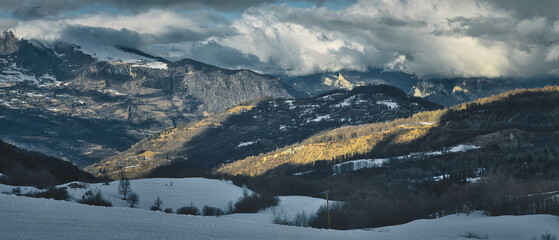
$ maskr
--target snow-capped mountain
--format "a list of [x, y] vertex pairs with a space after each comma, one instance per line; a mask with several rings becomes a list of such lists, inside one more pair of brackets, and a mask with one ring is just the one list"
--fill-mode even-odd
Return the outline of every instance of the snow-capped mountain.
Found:
[[89, 45], [79, 45], [57, 41], [49, 42], [26, 39], [17, 39], [11, 31], [4, 31], [0, 38], [0, 124], [4, 130], [0, 134], [0, 138], [13, 144], [59, 157], [64, 157], [82, 166], [91, 163], [125, 148], [153, 132], [174, 126], [181, 122], [187, 122], [213, 112], [219, 112], [240, 102], [260, 97], [287, 98], [293, 97], [277, 78], [258, 74], [248, 70], [227, 70], [188, 59], [172, 62], [124, 47]]

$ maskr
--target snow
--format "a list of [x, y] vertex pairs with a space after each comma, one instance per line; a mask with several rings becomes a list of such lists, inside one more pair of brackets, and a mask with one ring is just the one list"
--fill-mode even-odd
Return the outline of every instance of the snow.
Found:
[[13, 63], [13, 64], [7, 67], [0, 71], [0, 83], [4, 83], [23, 82], [29, 82], [38, 84], [39, 82], [37, 78], [35, 76], [26, 74], [24, 69], [17, 67], [16, 63]]
[[295, 109], [296, 107], [294, 104], [294, 100], [287, 100], [283, 102], [287, 103], [289, 105], [289, 109]]
[[325, 115], [315, 117], [317, 118], [311, 119], [307, 119], [306, 123], [315, 122], [322, 122], [320, 121], [331, 119], [331, 115], [329, 114]]
[[221, 217], [213, 217], [191, 216], [154, 212], [140, 209], [96, 207], [69, 202], [21, 197], [10, 195], [0, 195], [0, 239], [165, 239], [265, 239], [269, 240], [280, 239], [305, 239], [309, 240], [336, 239], [378, 239], [382, 240], [411, 239], [425, 240], [430, 239], [462, 239], [456, 236], [425, 235], [419, 238], [413, 234], [403, 234], [383, 233], [359, 230], [343, 231], [294, 227], [252, 222]]
[[252, 145], [256, 143], [256, 141], [250, 141], [248, 142], [242, 142], [237, 145], [238, 149], [240, 147], [244, 147]]
[[[205, 205], [225, 209], [229, 201], [236, 202], [238, 198], [243, 195], [243, 189], [235, 185], [228, 181], [200, 178], [184, 178], [180, 179], [166, 178], [153, 178], [151, 179], [142, 179], [130, 180], [132, 191], [137, 193], [140, 197], [140, 201], [137, 207], [144, 209], [149, 209], [158, 195], [163, 202], [163, 208], [171, 208], [174, 210], [181, 207], [188, 206], [192, 203], [201, 210]], [[121, 199], [122, 195], [118, 193], [118, 181], [112, 181], [108, 186], [100, 183], [96, 184], [87, 184], [87, 189], [78, 188], [74, 189], [70, 188], [67, 189], [70, 195], [78, 200], [87, 190], [98, 189], [102, 192], [104, 197], [110, 200], [114, 206], [123, 207], [130, 206], [127, 202]], [[68, 186], [67, 183], [62, 186]]]
[[298, 172], [293, 174], [293, 176], [301, 176], [313, 173], [314, 172], [316, 171], [314, 170], [308, 170], [310, 171]]
[[[468, 215], [463, 214], [446, 216], [438, 219], [417, 220], [406, 224], [369, 230], [353, 230], [345, 231], [305, 228], [267, 224], [220, 217], [189, 216], [148, 211], [149, 210], [113, 207], [109, 208], [84, 205], [70, 202], [31, 198], [0, 194], [0, 239], [146, 239], [265, 239], [269, 240], [282, 239], [304, 239], [308, 240], [337, 239], [369, 239], [390, 240], [409, 239], [426, 240], [465, 239], [459, 236], [468, 233], [488, 234], [489, 239], [497, 239], [524, 240], [548, 232], [554, 235], [559, 235], [559, 217], [548, 215], [509, 216], [488, 217], [479, 212]], [[294, 199], [293, 204], [298, 204]]]
[[387, 106], [391, 109], [395, 109], [399, 107], [398, 103], [390, 101], [377, 101], [377, 104], [382, 104]]
[[105, 61], [113, 63], [124, 63], [129, 64], [133, 67], [143, 67], [155, 69], [167, 69], [167, 64], [164, 63], [152, 58], [142, 56], [129, 52], [127, 52], [113, 46], [103, 45], [104, 44], [95, 43], [87, 39], [76, 39], [76, 43], [81, 47], [76, 50], [92, 56], [100, 61]]
[[[390, 158], [370, 159], [362, 159], [349, 161], [333, 165], [332, 168], [334, 175], [342, 173], [342, 172], [355, 171], [362, 169], [380, 167], [384, 164], [390, 161], [390, 159], [404, 159], [421, 158], [431, 156], [435, 156], [459, 152], [465, 152], [471, 150], [481, 148], [478, 146], [472, 145], [460, 144], [444, 150], [439, 151], [427, 152], [411, 153], [407, 155], [399, 156]], [[438, 177], [434, 177], [435, 181]], [[476, 181], [474, 178], [472, 181]]]
[[383, 228], [383, 231], [396, 234], [432, 234], [434, 233], [448, 235], [462, 235], [468, 233], [476, 233], [482, 235], [487, 234], [489, 239], [530, 239], [534, 236], [538, 236], [546, 232], [559, 236], [559, 217], [550, 215], [503, 216], [491, 217], [485, 216], [482, 212], [478, 211], [468, 215], [464, 214], [452, 215], [436, 219], [426, 220], [418, 220], [402, 225], [387, 227]]
[[116, 90], [112, 89], [107, 89], [103, 92], [111, 94], [115, 96], [122, 96], [127, 94], [123, 93], [122, 93]]
[[[304, 213], [308, 215], [316, 213], [316, 212], [322, 205], [326, 205], [326, 201], [325, 199], [302, 196], [279, 196], [280, 201], [279, 205], [274, 207], [268, 208], [257, 213], [240, 213], [221, 216], [227, 218], [251, 221], [255, 222], [266, 223], [272, 223], [273, 217], [272, 211], [284, 211], [287, 215], [288, 220], [292, 220], [299, 213]], [[337, 201], [330, 201], [331, 205]]]
[[160, 62], [153, 62], [135, 61], [131, 61], [132, 65], [130, 66], [135, 67], [143, 67], [155, 69], [161, 69], [165, 70], [169, 68], [168, 67], [166, 63]]
[[356, 95], [352, 96], [351, 96], [345, 99], [340, 103], [332, 106], [336, 107], [347, 107], [351, 105], [351, 101], [355, 99], [356, 97]]

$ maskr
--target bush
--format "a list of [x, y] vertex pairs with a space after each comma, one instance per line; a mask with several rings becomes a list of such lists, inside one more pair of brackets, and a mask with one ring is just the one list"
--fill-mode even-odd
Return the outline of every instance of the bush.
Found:
[[135, 192], [131, 192], [129, 195], [127, 200], [126, 200], [130, 205], [131, 208], [134, 208], [135, 206], [139, 201], [140, 197]]
[[282, 208], [278, 209], [276, 208], [272, 208], [272, 221], [274, 224], [285, 225], [293, 225], [293, 222], [290, 221], [286, 211]]
[[468, 233], [460, 235], [460, 236], [464, 238], [475, 239], [488, 239], [488, 234], [482, 235], [478, 233], [468, 232]]
[[[330, 204], [330, 218], [331, 228], [336, 229], [340, 229], [345, 230], [350, 228], [351, 219], [352, 217], [349, 211], [349, 207], [345, 204], [337, 203], [333, 203], [335, 204]], [[316, 215], [311, 218], [309, 222], [309, 225], [315, 228], [328, 228], [328, 211], [327, 207], [323, 205], [317, 210]]]
[[164, 211], [166, 213], [173, 213], [173, 209], [171, 208], [165, 208]]
[[215, 207], [207, 206], [207, 205], [203, 207], [202, 212], [204, 216], [217, 216], [224, 215], [225, 213], [223, 210]]
[[112, 203], [108, 200], [103, 198], [102, 194], [100, 190], [96, 189], [97, 190], [91, 191], [91, 190], [86, 192], [82, 197], [83, 198], [76, 201], [79, 203], [90, 205], [99, 206], [112, 207]]
[[36, 198], [42, 198], [60, 200], [67, 200], [69, 197], [68, 193], [65, 187], [59, 188], [53, 187], [49, 187], [46, 191], [38, 192], [33, 192], [24, 194], [24, 196]]
[[532, 239], [533, 240], [557, 240], [557, 237], [555, 235], [551, 234], [548, 232], [545, 233], [540, 235], [540, 236], [538, 239], [535, 235]]
[[177, 214], [192, 215], [200, 215], [200, 212], [198, 208], [193, 205], [193, 203], [192, 202], [190, 206], [186, 206], [178, 209], [176, 211]]
[[163, 204], [163, 202], [160, 198], [158, 195], [154, 203], [150, 208], [152, 211], [161, 211], [161, 208]]
[[261, 195], [253, 192], [251, 195], [245, 193], [244, 196], [238, 199], [234, 206], [234, 213], [257, 213], [260, 209], [264, 209], [273, 206], [277, 206], [279, 203], [279, 198], [271, 195]]
[[293, 221], [293, 225], [295, 226], [304, 227], [309, 227], [309, 217], [304, 211], [300, 213], [297, 213]]
[[86, 188], [84, 184], [83, 186], [83, 184], [74, 182], [75, 183], [72, 183], [68, 184], [68, 187], [73, 189], [77, 189], [79, 188], [83, 189]]

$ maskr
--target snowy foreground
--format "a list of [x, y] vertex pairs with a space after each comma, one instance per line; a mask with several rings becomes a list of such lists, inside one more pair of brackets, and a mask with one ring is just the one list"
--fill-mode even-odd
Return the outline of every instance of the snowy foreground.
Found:
[[[437, 219], [419, 220], [402, 225], [366, 230], [341, 231], [284, 226], [270, 224], [272, 219], [271, 208], [252, 214], [234, 214], [217, 217], [190, 216], [147, 211], [158, 195], [163, 201], [163, 208], [175, 209], [192, 204], [200, 208], [206, 205], [224, 209], [229, 201], [235, 201], [243, 195], [243, 189], [227, 181], [198, 178], [171, 179], [165, 178], [131, 180], [132, 190], [140, 195], [140, 202], [137, 208], [131, 209], [117, 192], [118, 180], [109, 184], [84, 184], [86, 188], [68, 188], [69, 195], [78, 200], [88, 190], [99, 189], [115, 206], [110, 208], [84, 205], [69, 201], [57, 201], [49, 199], [37, 199], [12, 195], [0, 194], [0, 239], [307, 239], [465, 239], [460, 236], [471, 232], [482, 236], [487, 235], [489, 239], [529, 239], [547, 232], [559, 236], [559, 217], [545, 215], [487, 217], [480, 213], [453, 215]], [[276, 209], [283, 209], [291, 218], [300, 212], [313, 213], [325, 203], [323, 199], [300, 196], [282, 196]], [[15, 187], [0, 184], [0, 192], [9, 192]], [[22, 192], [37, 191], [32, 187], [21, 187]]]
[[0, 194], [0, 239], [268, 239], [378, 239], [434, 239], [463, 239], [460, 235], [470, 232], [489, 235], [489, 239], [529, 239], [546, 231], [556, 235], [559, 234], [559, 218], [547, 215], [488, 217], [475, 213], [471, 215], [454, 215], [433, 220], [419, 220], [406, 224], [367, 231], [363, 230], [341, 231], [284, 226], [225, 218], [180, 215], [136, 209], [115, 207], [111, 208], [90, 206], [71, 202], [29, 198]]

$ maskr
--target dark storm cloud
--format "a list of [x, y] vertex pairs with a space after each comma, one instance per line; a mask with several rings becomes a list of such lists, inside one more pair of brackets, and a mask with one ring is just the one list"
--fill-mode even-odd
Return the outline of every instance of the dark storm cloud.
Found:
[[60, 38], [70, 42], [83, 42], [85, 39], [88, 42], [100, 43], [112, 45], [117, 46], [124, 46], [132, 48], [136, 48], [140, 47], [145, 44], [144, 39], [148, 38], [137, 32], [126, 29], [122, 29], [118, 30], [106, 28], [97, 27], [75, 26], [67, 26], [61, 33]]
[[[14, 17], [21, 19], [39, 19], [55, 15], [65, 11], [73, 11], [85, 7], [95, 7], [99, 8], [106, 7], [114, 7], [123, 10], [128, 10], [134, 13], [147, 11], [154, 8], [159, 9], [185, 10], [200, 9], [211, 9], [223, 11], [241, 11], [251, 7], [280, 2], [279, 0], [156, 0], [158, 1], [150, 0], [23, 0], [19, 1], [9, 0], [0, 0], [0, 9], [7, 11], [12, 13]], [[318, 0], [293, 0], [290, 2], [309, 2], [318, 5], [322, 5], [326, 1]]]
[[194, 58], [199, 61], [211, 63], [223, 67], [237, 69], [246, 69], [257, 70], [261, 72], [275, 74], [285, 72], [282, 68], [275, 63], [273, 59], [266, 62], [259, 61], [259, 58], [252, 54], [245, 54], [236, 49], [224, 46], [211, 40], [209, 43], [201, 44], [191, 49], [190, 54], [186, 57]]
[[498, 8], [513, 12], [519, 18], [531, 18], [537, 16], [544, 17], [552, 19], [559, 19], [559, 1], [555, 0], [539, 0], [535, 1], [523, 0], [485, 0], [483, 1], [493, 5]]

